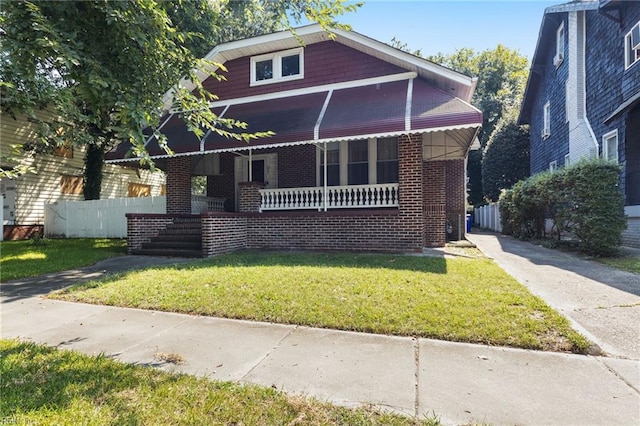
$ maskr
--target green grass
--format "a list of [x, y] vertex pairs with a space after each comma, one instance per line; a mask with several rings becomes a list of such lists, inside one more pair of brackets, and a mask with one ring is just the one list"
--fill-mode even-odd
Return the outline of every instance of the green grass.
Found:
[[0, 281], [3, 282], [55, 272], [91, 265], [106, 258], [126, 254], [126, 241], [118, 239], [42, 239], [39, 245], [35, 245], [32, 240], [14, 241], [8, 241], [0, 243]]
[[208, 424], [231, 425], [279, 425], [294, 424], [317, 425], [435, 425], [439, 423], [436, 418], [419, 422], [398, 415], [377, 412], [371, 409], [349, 409], [319, 402], [312, 399], [287, 395], [271, 388], [214, 381], [185, 375], [172, 374], [146, 367], [122, 364], [103, 356], [93, 357], [33, 344], [8, 340], [0, 340], [0, 424], [74, 425], [120, 425], [124, 424], [159, 425]]
[[452, 259], [406, 256], [352, 254], [296, 254], [243, 252], [175, 266], [128, 273], [108, 279], [79, 286], [54, 296], [60, 299], [92, 303], [232, 318], [236, 318], [376, 333], [426, 337], [439, 339], [538, 349], [584, 352], [589, 343], [571, 328], [565, 319], [508, 275], [492, 261], [486, 258], [466, 259], [462, 258]]
[[640, 274], [640, 258], [631, 256], [620, 256], [618, 257], [597, 258], [596, 260], [609, 266], [622, 270], [638, 274]]

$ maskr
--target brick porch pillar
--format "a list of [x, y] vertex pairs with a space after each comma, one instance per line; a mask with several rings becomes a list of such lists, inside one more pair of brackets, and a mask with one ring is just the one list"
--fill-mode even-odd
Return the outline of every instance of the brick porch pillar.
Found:
[[191, 214], [191, 159], [187, 156], [182, 157], [171, 157], [167, 159], [166, 194], [167, 199], [166, 206], [166, 214]]
[[426, 246], [435, 247], [441, 247], [445, 245], [446, 241], [446, 191], [445, 176], [446, 166], [445, 161], [430, 161], [424, 163], [424, 173], [423, 190], [424, 202], [425, 242]]
[[260, 212], [260, 203], [261, 203], [259, 191], [260, 189], [264, 188], [264, 184], [260, 182], [240, 182], [238, 194], [239, 202], [239, 212]]
[[423, 172], [422, 167], [422, 140], [420, 135], [404, 135], [399, 138], [399, 212], [402, 223], [403, 239], [406, 245], [406, 250], [411, 251], [421, 251], [424, 244], [424, 215], [422, 201]]

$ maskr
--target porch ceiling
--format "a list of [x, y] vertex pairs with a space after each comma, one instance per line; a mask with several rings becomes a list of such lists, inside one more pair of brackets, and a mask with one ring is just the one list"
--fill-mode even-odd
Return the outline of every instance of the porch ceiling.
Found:
[[[393, 136], [402, 134], [431, 132], [440, 130], [471, 129], [467, 132], [457, 133], [455, 138], [470, 136], [463, 143], [466, 151], [482, 121], [482, 115], [480, 111], [463, 101], [430, 85], [419, 78], [410, 78], [352, 87], [329, 88], [305, 94], [296, 93], [291, 96], [242, 101], [235, 100], [227, 105], [213, 107], [215, 114], [247, 122], [246, 132], [273, 131], [276, 135], [247, 143], [226, 138], [215, 133], [209, 133], [202, 141], [195, 137], [177, 115], [170, 116], [161, 130], [167, 137], [169, 147], [178, 155], [198, 155], [207, 153], [237, 151], [323, 142]], [[131, 146], [127, 141], [106, 154], [107, 162], [137, 161], [137, 158], [126, 158]], [[169, 157], [153, 136], [147, 143], [147, 149], [152, 158]]]

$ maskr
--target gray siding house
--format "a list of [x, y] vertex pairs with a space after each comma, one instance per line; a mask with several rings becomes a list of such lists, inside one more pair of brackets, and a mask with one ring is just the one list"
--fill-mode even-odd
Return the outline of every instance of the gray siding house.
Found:
[[549, 7], [544, 14], [519, 119], [520, 124], [530, 124], [531, 174], [554, 169], [577, 161], [581, 158], [598, 156], [619, 162], [622, 166], [621, 185], [625, 195], [625, 212], [628, 218], [628, 227], [623, 236], [623, 244], [640, 248], [640, 2], [615, 0], [576, 1]]

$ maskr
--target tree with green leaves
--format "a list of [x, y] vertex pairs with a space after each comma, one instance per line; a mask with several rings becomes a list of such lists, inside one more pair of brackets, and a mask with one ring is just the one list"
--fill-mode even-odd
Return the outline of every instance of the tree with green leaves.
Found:
[[497, 124], [485, 147], [482, 162], [482, 186], [485, 198], [491, 201], [498, 201], [502, 190], [510, 188], [517, 182], [528, 177], [530, 173], [529, 148], [529, 135], [528, 128], [517, 124], [517, 109], [511, 109], [504, 112]]
[[[216, 71], [225, 67], [203, 60], [201, 56], [218, 43], [280, 29], [289, 29], [303, 18], [320, 23], [324, 28], [341, 27], [334, 18], [361, 6], [341, 0], [253, 0], [240, 2], [228, 0], [212, 2], [206, 0], [159, 2], [154, 0], [96, 1], [3, 1], [0, 13], [0, 25], [2, 41], [0, 60], [0, 92], [4, 114], [25, 113], [34, 117], [37, 108], [54, 107], [58, 121], [41, 123], [43, 144], [35, 150], [45, 150], [67, 141], [86, 147], [85, 170], [85, 199], [99, 199], [104, 153], [120, 141], [127, 140], [134, 146], [132, 154], [150, 161], [144, 146], [148, 136], [142, 130], [150, 128], [167, 151], [166, 138], [158, 130], [160, 117], [167, 107], [162, 95], [171, 93], [170, 107], [178, 111], [190, 130], [201, 137], [208, 129], [234, 139], [247, 140], [266, 135], [245, 133], [246, 124], [230, 118], [219, 119], [207, 106], [216, 95], [205, 90], [196, 75], [196, 70], [206, 70], [213, 78], [224, 79]], [[181, 82], [184, 77], [196, 87], [188, 90]]]
[[[478, 84], [471, 103], [483, 112], [483, 124], [479, 137], [480, 143], [484, 151], [492, 134], [503, 116], [507, 113], [519, 110], [528, 76], [528, 59], [516, 51], [499, 44], [496, 48], [478, 53], [473, 49], [463, 48], [449, 55], [439, 53], [428, 58], [431, 61], [455, 70], [467, 75], [478, 77]], [[482, 187], [484, 163], [482, 151], [472, 151], [469, 156], [467, 171], [469, 179], [469, 204], [474, 205], [482, 203], [488, 194]], [[516, 168], [522, 167], [514, 164]]]

